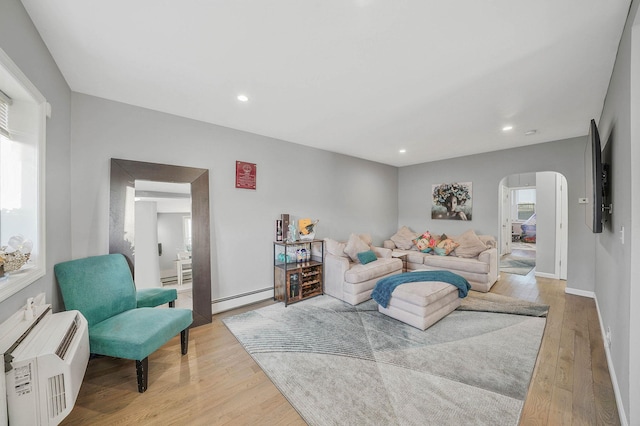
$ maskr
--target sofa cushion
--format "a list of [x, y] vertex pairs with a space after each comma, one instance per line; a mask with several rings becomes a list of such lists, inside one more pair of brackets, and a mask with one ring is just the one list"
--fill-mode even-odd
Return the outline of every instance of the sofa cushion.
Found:
[[459, 257], [466, 258], [473, 258], [477, 257], [480, 253], [487, 249], [487, 245], [480, 240], [480, 239], [472, 229], [470, 229], [455, 239], [455, 242], [460, 245], [455, 249], [455, 255]]
[[415, 263], [422, 264], [424, 260], [424, 257], [427, 256], [431, 257], [433, 255], [417, 251], [406, 251], [407, 257], [407, 262], [411, 263]]
[[359, 259], [360, 263], [364, 265], [374, 261], [378, 259], [376, 255], [372, 250], [368, 250], [363, 252], [357, 253], [358, 261]]
[[350, 257], [353, 262], [359, 262], [358, 253], [364, 252], [370, 250], [370, 247], [355, 234], [351, 234], [344, 250], [345, 253]]
[[345, 272], [344, 281], [348, 283], [355, 284], [384, 276], [385, 275], [402, 269], [402, 261], [396, 258], [379, 258], [375, 261], [364, 265], [362, 264], [355, 264], [350, 269]]
[[455, 286], [445, 282], [439, 281], [421, 281], [417, 282], [412, 282], [403, 284], [395, 288], [389, 303], [401, 301], [413, 305], [424, 307], [432, 304], [438, 300], [442, 299], [446, 295], [453, 292], [458, 298], [458, 291]]
[[411, 249], [414, 245], [413, 240], [417, 238], [418, 234], [412, 231], [408, 227], [404, 226], [399, 229], [397, 233], [389, 238], [395, 243], [397, 248], [407, 250]]
[[456, 309], [461, 304], [461, 300], [455, 293], [451, 293], [435, 303], [426, 307], [420, 308], [423, 312], [417, 314], [390, 304], [388, 308], [384, 308], [378, 304], [378, 309], [381, 313], [417, 328], [421, 330], [425, 330]]
[[487, 263], [481, 262], [476, 259], [470, 259], [451, 256], [434, 256], [424, 255], [424, 264], [432, 268], [440, 268], [452, 271], [453, 272], [463, 271], [477, 273], [485, 273], [489, 272], [489, 265]]
[[346, 248], [346, 243], [337, 241], [329, 238], [324, 238], [325, 245], [327, 252], [333, 255], [348, 258], [349, 256], [344, 252], [345, 246]]

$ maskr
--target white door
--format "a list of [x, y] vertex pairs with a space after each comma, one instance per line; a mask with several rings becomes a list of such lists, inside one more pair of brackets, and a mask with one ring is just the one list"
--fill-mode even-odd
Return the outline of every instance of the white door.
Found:
[[501, 213], [500, 212], [501, 220], [501, 255], [507, 254], [511, 253], [511, 243], [512, 239], [511, 232], [511, 216], [510, 212], [511, 208], [511, 204], [510, 189], [504, 185], [500, 185]]
[[558, 179], [557, 180], [558, 187], [557, 196], [557, 206], [559, 207], [557, 212], [556, 257], [557, 255], [556, 264], [559, 265], [558, 272], [559, 279], [563, 280], [567, 280], [567, 259], [568, 237], [568, 208], [567, 179], [561, 174], [557, 174]]

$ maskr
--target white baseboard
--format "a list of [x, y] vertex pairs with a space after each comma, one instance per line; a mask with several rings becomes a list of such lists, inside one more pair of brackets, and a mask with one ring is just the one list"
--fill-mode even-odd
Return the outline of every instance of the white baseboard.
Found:
[[552, 279], [559, 279], [557, 275], [549, 273], [540, 272], [536, 272], [533, 274], [537, 277], [547, 278]]
[[218, 299], [212, 301], [212, 314], [214, 314], [226, 311], [261, 301], [271, 299], [274, 297], [273, 288], [268, 288], [261, 291], [253, 292], [246, 294], [234, 296], [227, 298]]
[[572, 288], [567, 287], [566, 289], [565, 287], [565, 293], [575, 295], [591, 298], [595, 299], [595, 293], [590, 291], [588, 291]]
[[[608, 368], [617, 405], [621, 426], [628, 426], [628, 422], [626, 416], [623, 403], [621, 397], [617, 379], [611, 356], [610, 348], [606, 340], [606, 334], [597, 298], [594, 293], [593, 298], [594, 298], [599, 322], [604, 345]], [[589, 292], [581, 291], [584, 293], [591, 293]], [[566, 293], [569, 293], [568, 288]]]

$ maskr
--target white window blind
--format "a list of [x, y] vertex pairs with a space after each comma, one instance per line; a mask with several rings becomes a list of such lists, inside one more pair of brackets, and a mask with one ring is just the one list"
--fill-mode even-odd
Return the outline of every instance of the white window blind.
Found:
[[10, 136], [8, 124], [9, 106], [12, 102], [11, 98], [10, 98], [1, 91], [0, 92], [0, 135], [4, 135], [6, 137], [10, 139]]

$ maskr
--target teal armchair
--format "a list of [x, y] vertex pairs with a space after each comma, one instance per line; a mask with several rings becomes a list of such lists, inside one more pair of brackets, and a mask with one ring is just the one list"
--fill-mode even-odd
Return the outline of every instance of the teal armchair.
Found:
[[137, 307], [153, 307], [162, 305], [168, 303], [172, 309], [175, 305], [175, 301], [177, 298], [177, 289], [166, 289], [158, 287], [156, 288], [144, 288], [136, 290], [136, 295]]
[[175, 308], [171, 309], [155, 309], [151, 307], [138, 307], [137, 295], [130, 269], [124, 256], [120, 254], [110, 254], [74, 260], [57, 264], [54, 269], [66, 309], [80, 311], [88, 321], [89, 329], [90, 352], [95, 354], [135, 360], [137, 373], [138, 392], [145, 392], [148, 385], [148, 356], [154, 352], [179, 333], [181, 334], [181, 351], [184, 356], [188, 350], [188, 328], [193, 320], [191, 310]]

